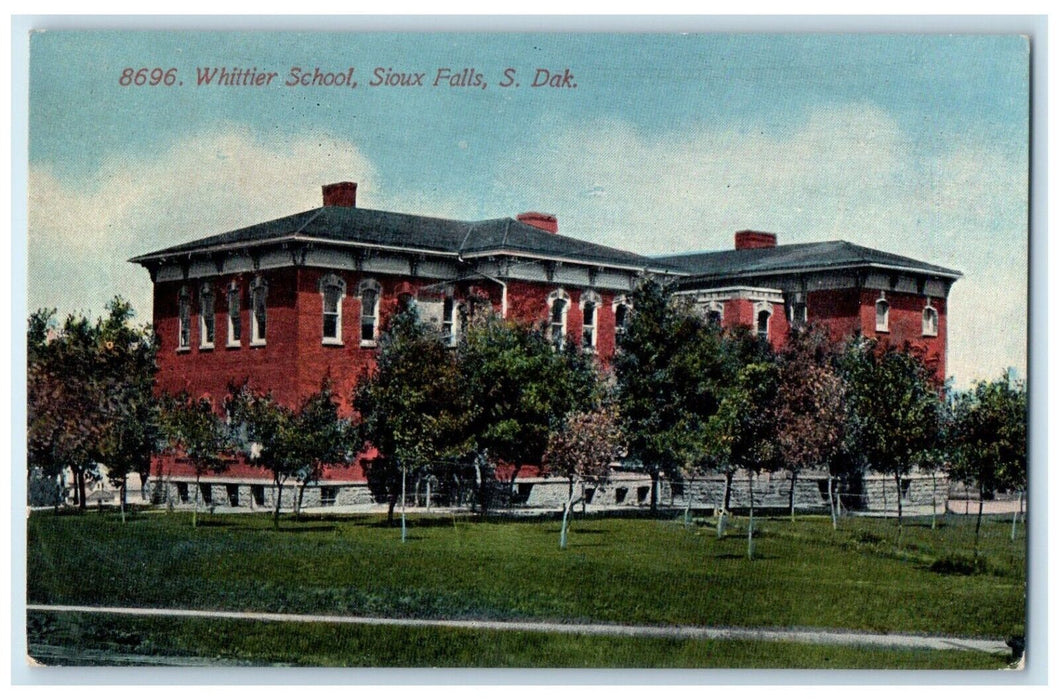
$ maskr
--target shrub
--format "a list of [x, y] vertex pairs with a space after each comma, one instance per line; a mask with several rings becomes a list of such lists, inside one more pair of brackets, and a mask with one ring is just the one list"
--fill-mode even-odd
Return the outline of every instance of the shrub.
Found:
[[948, 554], [938, 558], [930, 565], [930, 570], [935, 573], [961, 575], [972, 575], [986, 573], [988, 569], [986, 558], [981, 556], [975, 557], [959, 554]]

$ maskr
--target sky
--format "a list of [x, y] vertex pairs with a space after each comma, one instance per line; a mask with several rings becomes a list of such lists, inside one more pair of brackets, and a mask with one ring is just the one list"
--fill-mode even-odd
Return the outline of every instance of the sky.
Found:
[[[28, 307], [98, 315], [116, 293], [130, 299], [144, 321], [150, 321], [151, 285], [147, 271], [126, 261], [134, 255], [319, 206], [321, 184], [343, 180], [359, 182], [357, 206], [470, 220], [510, 216], [529, 209], [556, 214], [564, 234], [646, 254], [731, 249], [736, 229], [775, 231], [781, 244], [841, 239], [963, 271], [949, 298], [949, 370], [959, 386], [998, 376], [1009, 366], [1026, 375], [1029, 128], [1029, 44], [1016, 35], [638, 34], [473, 34], [142, 32], [46, 32], [33, 35], [30, 46]], [[220, 67], [277, 73], [268, 86], [197, 86], [200, 71]], [[358, 87], [285, 86], [293, 69], [352, 74]], [[121, 86], [122, 72], [127, 68], [175, 68], [173, 86]], [[423, 73], [422, 86], [369, 86], [376, 72]], [[481, 74], [485, 86], [432, 85], [440, 69]], [[539, 68], [566, 80], [563, 87], [531, 87]], [[500, 86], [509, 68], [516, 84]]]

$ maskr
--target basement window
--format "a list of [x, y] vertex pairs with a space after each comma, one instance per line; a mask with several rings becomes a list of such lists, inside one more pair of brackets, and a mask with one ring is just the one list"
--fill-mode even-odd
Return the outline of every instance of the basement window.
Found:
[[328, 486], [322, 486], [320, 490], [321, 506], [334, 506], [337, 498], [338, 491], [338, 487]]
[[923, 311], [922, 328], [922, 335], [926, 337], [935, 337], [938, 335], [939, 323], [939, 318], [937, 310], [931, 306], [929, 298], [927, 304]]
[[240, 289], [237, 281], [232, 281], [229, 286], [227, 291], [228, 317], [228, 332], [227, 345], [230, 347], [239, 347], [241, 343], [241, 328]]
[[190, 293], [186, 287], [182, 287], [179, 294], [178, 307], [178, 339], [177, 350], [188, 350], [190, 347], [190, 325], [191, 321], [190, 316]]
[[322, 342], [326, 345], [342, 345], [342, 325], [341, 306], [345, 293], [345, 283], [340, 277], [334, 274], [330, 274], [322, 278], [320, 284], [320, 292], [322, 296], [322, 316], [323, 325]]
[[375, 280], [367, 279], [360, 282], [359, 293], [361, 304], [361, 318], [360, 322], [361, 330], [361, 346], [368, 347], [374, 347], [377, 343], [378, 320], [379, 304], [381, 288]]
[[211, 283], [204, 283], [201, 288], [200, 293], [200, 307], [199, 311], [200, 327], [200, 349], [212, 349], [214, 346], [215, 334], [215, 312], [214, 293]]
[[262, 277], [257, 277], [254, 281], [251, 291], [251, 346], [263, 346], [266, 342], [267, 320], [267, 308], [266, 304], [267, 290], [267, 284]]

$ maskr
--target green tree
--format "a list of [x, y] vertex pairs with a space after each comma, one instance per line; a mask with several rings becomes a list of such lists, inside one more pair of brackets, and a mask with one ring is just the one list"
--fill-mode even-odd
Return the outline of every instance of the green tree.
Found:
[[467, 452], [467, 426], [468, 414], [464, 379], [459, 374], [454, 354], [444, 343], [438, 333], [421, 322], [413, 308], [406, 308], [392, 317], [380, 340], [380, 351], [375, 369], [361, 379], [354, 391], [353, 406], [360, 416], [361, 437], [379, 451], [379, 456], [368, 469], [369, 480], [384, 489], [388, 502], [388, 519], [392, 524], [396, 504], [400, 495], [402, 506], [402, 540], [405, 535], [403, 508], [408, 475], [426, 472], [438, 461], [461, 456]]
[[[551, 434], [543, 459], [543, 470], [545, 474], [558, 474], [568, 479], [568, 496], [564, 508], [560, 536], [560, 549], [566, 549], [568, 531], [574, 505], [585, 498], [585, 484], [603, 480], [609, 474], [610, 464], [622, 453], [622, 438], [617, 407], [608, 404], [586, 412], [580, 412], [569, 416], [562, 429]], [[580, 495], [575, 497], [576, 486], [580, 486]]]
[[550, 435], [560, 431], [568, 415], [590, 410], [597, 401], [601, 390], [598, 370], [591, 355], [581, 352], [576, 343], [568, 342], [558, 352], [541, 329], [499, 318], [488, 309], [469, 318], [457, 354], [457, 365], [466, 397], [468, 447], [478, 454], [513, 466], [510, 488], [522, 466], [528, 464], [541, 465]]
[[897, 492], [897, 546], [900, 546], [902, 530], [902, 481], [914, 466], [929, 458], [930, 452], [938, 446], [944, 409], [935, 372], [910, 351], [897, 349], [871, 340], [862, 339], [850, 344], [841, 360], [841, 369], [846, 388], [848, 452], [862, 455], [869, 467], [893, 478]]
[[976, 487], [980, 496], [975, 533], [975, 557], [979, 552], [979, 540], [984, 499], [999, 489], [1024, 489], [1027, 481], [1026, 435], [1027, 399], [1024, 386], [1005, 377], [997, 380], [976, 382], [970, 390], [959, 394], [955, 399], [952, 444], [955, 454], [951, 469], [952, 476]]
[[[58, 480], [67, 467], [73, 473], [78, 504], [83, 511], [86, 499], [86, 474], [104, 462], [113, 481], [121, 485], [123, 506], [125, 477], [134, 470], [146, 474], [157, 439], [156, 405], [151, 393], [155, 368], [153, 338], [149, 328], [132, 325], [133, 312], [129, 304], [118, 296], [107, 304], [107, 315], [93, 322], [80, 315], [69, 315], [61, 326], [55, 321], [54, 310], [39, 310], [29, 317], [27, 337], [27, 442], [29, 467]], [[63, 495], [56, 489], [56, 508]]]
[[210, 398], [204, 397], [193, 399], [186, 391], [174, 396], [167, 395], [162, 397], [161, 422], [162, 432], [171, 450], [184, 456], [195, 472], [196, 492], [192, 521], [193, 526], [197, 526], [198, 503], [201, 490], [201, 477], [209, 473], [220, 473], [227, 470], [234, 448], [226, 423], [214, 410]]
[[657, 510], [659, 480], [663, 475], [672, 480], [680, 480], [686, 468], [700, 460], [705, 439], [704, 422], [716, 409], [715, 377], [718, 357], [716, 335], [704, 330], [705, 323], [686, 303], [676, 299], [660, 281], [647, 278], [636, 288], [631, 299], [633, 311], [626, 329], [620, 339], [613, 363], [616, 377], [618, 400], [630, 458], [640, 463], [651, 478], [651, 510]]
[[[730, 488], [731, 476], [738, 467], [747, 472], [750, 503], [748, 533], [748, 557], [753, 559], [754, 497], [753, 489], [754, 477], [764, 471], [773, 472], [780, 466], [775, 410], [779, 379], [777, 366], [772, 362], [760, 361], [745, 365], [736, 375], [735, 380], [725, 387], [718, 409], [708, 422], [710, 459], [727, 473], [726, 502]], [[724, 530], [719, 520], [719, 534]]]
[[[789, 510], [791, 519], [795, 516], [796, 485], [799, 474], [805, 470], [830, 465], [841, 444], [845, 422], [844, 385], [833, 365], [834, 354], [826, 329], [812, 327], [792, 332], [788, 343], [779, 357], [776, 400], [774, 419], [776, 423], [778, 455], [790, 478]], [[832, 479], [829, 472], [828, 484], [833, 523], [835, 523]]]

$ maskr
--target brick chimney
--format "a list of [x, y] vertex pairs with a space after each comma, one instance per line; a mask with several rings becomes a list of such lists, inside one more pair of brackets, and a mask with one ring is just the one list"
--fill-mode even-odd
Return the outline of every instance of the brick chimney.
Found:
[[517, 215], [517, 220], [531, 226], [554, 234], [558, 232], [558, 227], [557, 218], [555, 215], [536, 212], [525, 212]]
[[353, 182], [339, 182], [322, 186], [323, 195], [323, 206], [352, 207], [356, 207], [356, 199], [357, 183]]
[[750, 230], [743, 230], [735, 232], [735, 250], [749, 249], [770, 248], [776, 247], [777, 243], [777, 234]]

